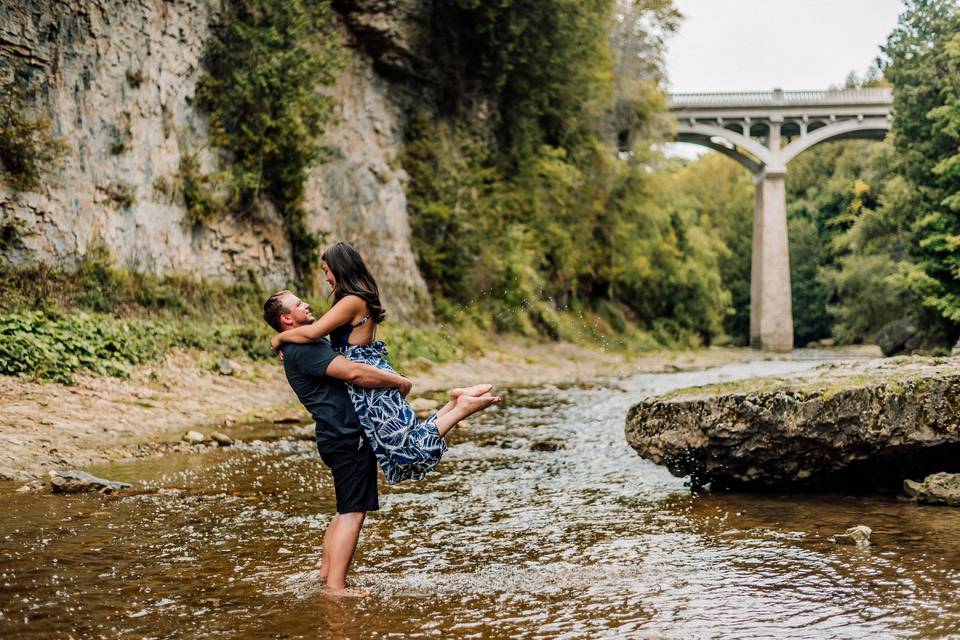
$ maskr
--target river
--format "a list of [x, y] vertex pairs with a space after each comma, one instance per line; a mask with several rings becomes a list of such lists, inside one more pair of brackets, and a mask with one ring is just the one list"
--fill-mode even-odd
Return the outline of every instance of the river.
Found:
[[[960, 509], [917, 506], [890, 496], [691, 494], [681, 479], [640, 458], [624, 443], [623, 424], [627, 409], [642, 398], [680, 387], [800, 370], [818, 363], [801, 359], [732, 365], [699, 372], [641, 375], [574, 388], [534, 387], [507, 391], [503, 406], [455, 433], [440, 472], [419, 483], [382, 488], [381, 511], [368, 517], [354, 567], [353, 584], [373, 592], [367, 599], [335, 601], [321, 596], [317, 573], [322, 532], [333, 509], [332, 484], [310, 443], [275, 439], [202, 455], [179, 454], [91, 469], [100, 476], [137, 483], [133, 495], [16, 495], [17, 484], [0, 484], [0, 636], [4, 638], [684, 638], [926, 638], [960, 636]], [[833, 544], [827, 538], [857, 523], [873, 528], [873, 545], [865, 549]], [[284, 429], [258, 426], [247, 437]]]

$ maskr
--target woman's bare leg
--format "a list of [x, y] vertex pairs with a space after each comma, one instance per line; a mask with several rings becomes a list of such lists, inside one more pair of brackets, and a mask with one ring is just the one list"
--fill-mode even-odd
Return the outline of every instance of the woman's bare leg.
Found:
[[438, 417], [436, 422], [438, 430], [440, 436], [443, 437], [455, 426], [462, 420], [471, 415], [501, 401], [499, 396], [482, 395], [478, 397], [465, 395], [458, 397], [453, 407], [442, 416], [438, 413]]
[[455, 400], [451, 399], [442, 407], [435, 413], [438, 419], [444, 415], [445, 415], [454, 408], [455, 404]]

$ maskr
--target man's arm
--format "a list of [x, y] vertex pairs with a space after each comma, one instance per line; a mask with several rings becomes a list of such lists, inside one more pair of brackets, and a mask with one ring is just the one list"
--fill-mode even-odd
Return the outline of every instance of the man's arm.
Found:
[[365, 388], [397, 388], [404, 397], [411, 391], [412, 382], [403, 376], [366, 364], [353, 362], [342, 356], [338, 356], [329, 363], [326, 369], [326, 375]]

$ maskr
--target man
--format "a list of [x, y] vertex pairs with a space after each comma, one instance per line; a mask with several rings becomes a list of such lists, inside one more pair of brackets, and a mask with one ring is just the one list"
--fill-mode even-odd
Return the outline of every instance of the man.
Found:
[[[395, 387], [406, 397], [413, 383], [402, 376], [367, 365], [353, 362], [337, 354], [326, 340], [305, 344], [284, 344], [282, 350], [283, 365], [288, 382], [316, 422], [316, 442], [322, 460], [332, 471], [336, 496], [336, 512], [324, 535], [320, 574], [326, 581], [328, 595], [362, 597], [367, 593], [345, 587], [345, 579], [356, 548], [366, 512], [378, 510], [377, 465], [372, 449], [363, 436], [361, 426], [352, 406], [344, 381], [363, 387], [374, 388]], [[264, 304], [264, 320], [279, 332], [315, 322], [309, 306], [287, 289], [272, 295]]]

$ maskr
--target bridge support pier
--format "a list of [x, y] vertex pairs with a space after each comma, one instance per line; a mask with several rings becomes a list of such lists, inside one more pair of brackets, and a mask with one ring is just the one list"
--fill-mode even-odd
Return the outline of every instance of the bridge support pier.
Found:
[[789, 255], [785, 192], [785, 169], [775, 171], [768, 169], [755, 175], [756, 190], [752, 248], [751, 283], [750, 346], [770, 351], [787, 352], [793, 350], [793, 329]]
[[677, 118], [677, 140], [700, 145], [719, 152], [737, 161], [755, 176], [756, 197], [753, 232], [751, 283], [750, 345], [772, 351], [790, 351], [794, 345], [784, 179], [788, 163], [803, 151], [823, 142], [840, 139], [882, 139], [891, 127], [893, 95], [889, 87], [853, 90], [745, 92], [670, 94], [669, 99], [670, 110]]

